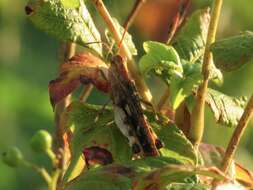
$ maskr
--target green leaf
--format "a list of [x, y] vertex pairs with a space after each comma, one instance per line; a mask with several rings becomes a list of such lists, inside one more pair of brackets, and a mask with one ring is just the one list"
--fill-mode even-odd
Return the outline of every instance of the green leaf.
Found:
[[[79, 102], [73, 102], [64, 114], [64, 118], [68, 118], [68, 126], [74, 127], [74, 130], [70, 145], [71, 150], [72, 154], [72, 161], [68, 171], [65, 177], [65, 181], [70, 176], [72, 171], [83, 152], [84, 148], [95, 147], [99, 147], [105, 149], [111, 153], [113, 158], [113, 162], [122, 162], [131, 159], [132, 153], [131, 147], [128, 144], [127, 140], [121, 133], [118, 129], [113, 122], [114, 120], [114, 116], [112, 110], [104, 109], [102, 113], [98, 115], [102, 108], [101, 106], [96, 106], [87, 104], [83, 104]], [[97, 121], [94, 120], [98, 117]]]
[[[122, 175], [115, 173], [104, 171], [98, 171], [94, 170], [96, 171], [89, 171], [85, 173], [80, 177], [78, 179], [67, 185], [66, 190], [127, 190], [131, 189], [131, 179], [123, 175]], [[118, 169], [126, 170], [128, 168], [122, 167]]]
[[168, 127], [168, 124], [161, 124], [156, 121], [150, 121], [151, 125], [159, 138], [164, 144], [164, 147], [159, 150], [161, 154], [161, 156], [165, 156], [169, 158], [173, 158], [185, 164], [190, 164], [195, 165], [197, 162], [197, 156], [195, 151], [192, 145], [188, 139], [185, 136], [182, 131], [179, 130], [175, 125], [171, 124]]
[[74, 8], [72, 9], [77, 8], [80, 6], [80, 0], [61, 0], [62, 3], [65, 8]]
[[165, 71], [171, 74], [175, 73], [176, 74], [180, 76], [182, 76], [183, 69], [181, 64], [180, 59], [177, 53], [173, 47], [158, 42], [150, 41], [146, 41], [148, 42], [144, 42], [143, 46], [145, 51], [147, 54], [142, 57], [139, 63], [139, 67], [141, 72], [145, 74], [152, 70], [156, 70], [156, 72], [161, 72]]
[[[97, 52], [98, 54], [102, 55], [102, 45], [99, 43], [94, 43], [92, 42], [101, 42], [101, 38], [99, 33], [83, 1], [79, 1], [80, 4], [77, 8], [77, 1], [55, 0], [48, 0], [44, 1], [38, 0], [30, 0], [26, 7], [28, 17], [33, 24], [39, 29], [62, 41], [70, 41], [75, 42], [83, 46], [88, 47]], [[91, 42], [92, 44], [86, 44]]]
[[190, 63], [193, 63], [199, 59], [203, 56], [206, 42], [207, 35], [210, 19], [210, 12], [208, 8], [204, 9], [203, 9], [195, 11], [190, 17], [186, 23], [179, 32], [172, 45], [175, 48], [179, 55], [181, 59]]
[[176, 77], [172, 78], [169, 86], [170, 88], [171, 94], [170, 99], [172, 104], [172, 108], [175, 109], [177, 109], [179, 105], [183, 102], [185, 98], [191, 94], [192, 94], [192, 92], [200, 83], [202, 79], [201, 69], [201, 65], [197, 63], [193, 64], [185, 64], [183, 65], [184, 71], [183, 78]]
[[208, 93], [206, 98], [206, 102], [210, 107], [212, 111], [217, 122], [223, 125], [230, 126], [235, 126], [237, 125], [239, 120], [243, 113], [245, 105], [246, 105], [246, 101], [245, 97], [239, 98], [231, 97], [212, 89], [208, 89]]
[[[129, 49], [129, 51], [130, 51], [132, 55], [137, 55], [138, 53], [134, 43], [131, 35], [127, 32], [126, 33], [123, 40], [126, 45]], [[112, 47], [113, 47], [113, 51], [114, 53], [118, 53], [118, 49], [116, 43], [115, 45], [115, 41], [112, 35], [108, 29], [105, 30], [105, 35], [107, 40]], [[117, 30], [120, 32], [120, 33], [122, 37], [125, 30], [124, 27], [121, 26], [116, 18], [113, 18], [113, 20]]]
[[[85, 104], [78, 102], [73, 102], [69, 108], [70, 112], [69, 113], [75, 129], [71, 143], [73, 151], [83, 150], [84, 147], [96, 146], [100, 146], [110, 151], [112, 154], [115, 162], [120, 162], [128, 160], [131, 158], [131, 148], [129, 147], [127, 139], [122, 135], [114, 123], [114, 116], [112, 110], [106, 109], [101, 111], [102, 107], [93, 105]], [[95, 122], [95, 120], [98, 116], [98, 121]], [[103, 112], [101, 113], [98, 115], [99, 112]]]
[[238, 69], [249, 61], [253, 56], [253, 32], [248, 31], [243, 33], [239, 35], [235, 36], [215, 42], [211, 47], [211, 51], [213, 52], [214, 58], [214, 62], [217, 67], [223, 71], [232, 71]]
[[[190, 17], [186, 23], [182, 28], [175, 39], [172, 45], [175, 48], [179, 55], [183, 64], [184, 64], [184, 71], [186, 66], [190, 64], [198, 64], [197, 68], [198, 67], [201, 66], [203, 62], [203, 55], [204, 53], [207, 36], [208, 29], [210, 20], [210, 13], [209, 8], [204, 8], [206, 9], [201, 9], [194, 12]], [[210, 77], [210, 79], [214, 82], [219, 85], [223, 83], [223, 76], [219, 69], [218, 70], [212, 62]], [[200, 68], [199, 73], [200, 74], [196, 73], [196, 75], [200, 75], [201, 74], [201, 70]], [[197, 83], [200, 78], [200, 77], [197, 77]]]

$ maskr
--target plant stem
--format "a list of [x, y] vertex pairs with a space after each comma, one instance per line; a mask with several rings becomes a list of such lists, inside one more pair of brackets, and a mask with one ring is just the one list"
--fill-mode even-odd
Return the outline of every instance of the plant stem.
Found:
[[57, 169], [53, 172], [51, 182], [49, 186], [49, 190], [57, 190], [58, 179], [60, 176], [61, 171], [58, 169]]
[[[57, 158], [59, 158], [58, 164], [57, 168], [61, 170], [61, 176], [62, 176], [66, 166], [66, 145], [64, 139], [64, 130], [62, 125], [61, 124], [60, 119], [61, 115], [65, 109], [70, 103], [71, 95], [69, 95], [56, 105], [55, 109], [55, 113], [56, 133], [56, 146]], [[59, 55], [59, 60], [60, 64], [63, 64], [64, 63], [75, 54], [75, 50], [76, 46], [74, 43], [63, 43], [60, 48]]]
[[56, 161], [56, 156], [54, 152], [53, 153], [52, 149], [47, 149], [46, 153], [50, 160], [53, 167], [55, 167], [57, 162]]
[[178, 9], [177, 13], [172, 19], [172, 23], [170, 24], [169, 31], [170, 31], [168, 36], [167, 43], [168, 44], [170, 44], [171, 43], [174, 36], [180, 26], [184, 20], [187, 13], [187, 9], [188, 10], [190, 6], [191, 0], [186, 0], [182, 1], [178, 1]]
[[157, 105], [157, 108], [159, 112], [161, 112], [167, 101], [171, 93], [169, 88], [168, 88], [161, 97]]
[[38, 167], [38, 166], [29, 162], [25, 160], [24, 159], [22, 163], [23, 165], [24, 166], [32, 169], [36, 172], [44, 179], [48, 186], [50, 186], [52, 179], [50, 175], [48, 173], [45, 168]]
[[197, 149], [202, 139], [204, 130], [204, 124], [205, 104], [205, 100], [208, 87], [208, 85], [210, 74], [210, 68], [212, 61], [212, 54], [210, 50], [210, 46], [215, 40], [216, 35], [220, 16], [223, 0], [214, 0], [213, 4], [213, 8], [208, 33], [206, 45], [205, 49], [203, 65], [202, 70], [203, 77], [203, 81], [202, 85], [201, 83], [197, 92], [197, 100], [196, 104], [193, 109], [191, 121], [191, 127], [189, 136], [191, 141]]
[[124, 24], [124, 28], [125, 28], [124, 32], [122, 36], [120, 44], [122, 44], [122, 43], [127, 32], [129, 28], [132, 24], [137, 15], [141, 8], [144, 4], [147, 1], [145, 0], [137, 0], [134, 5]]
[[86, 101], [90, 94], [93, 89], [93, 85], [92, 84], [88, 84], [83, 90], [79, 98], [80, 101], [86, 102]]
[[[249, 101], [241, 118], [240, 119], [238, 124], [227, 147], [224, 158], [223, 159], [221, 167], [221, 171], [225, 173], [226, 174], [232, 162], [237, 148], [248, 124], [253, 115], [253, 95], [252, 95], [250, 100]], [[212, 190], [215, 190], [219, 182], [218, 180], [213, 180], [212, 186]]]
[[253, 95], [252, 95], [250, 100], [249, 101], [241, 118], [234, 132], [227, 148], [226, 151], [222, 164], [222, 166], [221, 170], [225, 173], [227, 173], [227, 171], [234, 157], [235, 152], [237, 148], [243, 134], [248, 124], [248, 123], [253, 115]]
[[124, 28], [126, 29], [127, 32], [128, 29], [132, 24], [137, 15], [141, 8], [144, 4], [147, 1], [145, 0], [136, 0], [135, 4], [134, 4], [133, 8], [127, 18], [124, 24]]
[[147, 86], [136, 65], [133, 60], [132, 55], [128, 48], [124, 42], [124, 41], [121, 43], [122, 36], [118, 30], [117, 29], [113, 21], [113, 20], [105, 6], [102, 0], [92, 0], [98, 11], [107, 25], [108, 28], [112, 34], [118, 46], [119, 47], [120, 47], [119, 51], [120, 55], [126, 59], [127, 59], [127, 68], [129, 71], [131, 76], [134, 80], [138, 91], [145, 101], [151, 101], [152, 97], [151, 93]]

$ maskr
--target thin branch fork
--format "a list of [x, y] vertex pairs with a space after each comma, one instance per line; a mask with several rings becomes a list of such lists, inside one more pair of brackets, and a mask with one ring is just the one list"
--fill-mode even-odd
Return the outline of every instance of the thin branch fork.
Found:
[[108, 28], [112, 34], [119, 48], [119, 52], [121, 56], [127, 59], [127, 67], [129, 71], [131, 76], [134, 80], [138, 90], [140, 94], [145, 100], [150, 102], [152, 100], [152, 96], [150, 91], [148, 88], [137, 67], [133, 60], [132, 55], [128, 48], [124, 42], [124, 41], [121, 43], [122, 36], [118, 30], [117, 29], [113, 21], [113, 20], [105, 6], [102, 0], [92, 0], [98, 11], [107, 25]]

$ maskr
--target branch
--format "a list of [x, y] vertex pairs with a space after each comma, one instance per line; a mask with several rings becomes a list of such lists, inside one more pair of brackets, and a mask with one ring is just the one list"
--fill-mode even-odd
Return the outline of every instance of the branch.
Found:
[[[221, 169], [222, 172], [227, 173], [230, 166], [233, 160], [236, 150], [248, 124], [253, 115], [253, 95], [252, 95], [250, 100], [249, 101], [241, 118], [234, 132], [226, 150], [225, 155], [222, 162]], [[215, 190], [219, 183], [219, 180], [213, 180], [212, 185], [212, 190]]]
[[191, 142], [193, 143], [196, 148], [197, 148], [201, 141], [203, 136], [204, 128], [204, 117], [205, 101], [208, 85], [212, 60], [212, 54], [210, 50], [211, 45], [215, 40], [216, 35], [220, 16], [223, 0], [214, 0], [213, 4], [213, 8], [208, 32], [207, 41], [205, 49], [203, 66], [202, 68], [203, 78], [204, 76], [203, 82], [199, 87], [197, 94], [197, 100], [196, 104], [193, 109], [192, 115], [191, 126], [190, 134], [189, 134]]
[[229, 167], [230, 166], [236, 150], [238, 146], [242, 136], [250, 120], [253, 115], [253, 95], [252, 95], [250, 100], [249, 101], [241, 118], [234, 132], [227, 148], [226, 151], [222, 164], [222, 166], [221, 170], [226, 174]]
[[126, 29], [126, 32], [132, 24], [141, 8], [144, 4], [147, 1], [145, 0], [137, 0], [134, 5], [124, 24], [124, 28]]
[[127, 68], [129, 71], [131, 76], [134, 80], [139, 93], [143, 98], [143, 99], [147, 101], [151, 101], [152, 97], [151, 93], [146, 84], [144, 80], [139, 72], [137, 67], [133, 60], [132, 55], [128, 48], [124, 42], [124, 40], [121, 44], [121, 41], [122, 37], [120, 33], [117, 29], [113, 21], [113, 20], [105, 6], [102, 0], [92, 0], [98, 11], [107, 25], [108, 28], [112, 34], [119, 48], [119, 52], [121, 56], [127, 59]]
[[145, 0], [137, 0], [134, 5], [124, 24], [125, 25], [123, 25], [125, 29], [121, 39], [120, 45], [121, 45], [127, 32], [129, 28], [132, 24], [141, 8], [144, 4], [147, 1]]
[[79, 98], [80, 101], [86, 102], [86, 101], [93, 89], [93, 85], [91, 84], [89, 84], [85, 87], [84, 88]]
[[172, 17], [172, 22], [169, 27], [169, 31], [170, 31], [168, 36], [167, 43], [168, 44], [170, 44], [178, 29], [181, 25], [183, 21], [184, 21], [188, 10], [190, 6], [191, 0], [182, 0], [178, 3], [180, 3], [178, 7], [178, 11], [176, 15], [175, 15], [173, 19]]
[[169, 88], [167, 88], [163, 95], [161, 97], [157, 105], [157, 108], [159, 112], [161, 112], [169, 97], [171, 93]]

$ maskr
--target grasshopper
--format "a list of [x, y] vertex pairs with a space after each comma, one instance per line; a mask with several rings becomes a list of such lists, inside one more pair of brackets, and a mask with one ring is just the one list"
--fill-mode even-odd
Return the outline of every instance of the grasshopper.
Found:
[[128, 138], [129, 143], [132, 147], [134, 154], [139, 154], [140, 153], [145, 156], [155, 156], [159, 155], [158, 149], [162, 147], [161, 141], [157, 138], [150, 125], [145, 115], [141, 104], [141, 100], [137, 91], [134, 83], [129, 77], [122, 57], [118, 55], [112, 57], [111, 66], [110, 64], [109, 70], [108, 77], [111, 89], [111, 98], [113, 103], [115, 123], [122, 133], [122, 134]]

